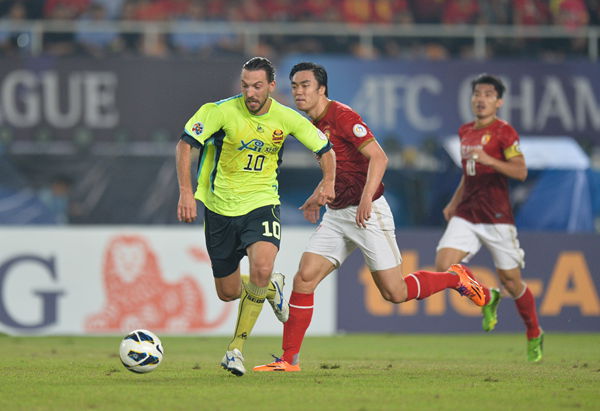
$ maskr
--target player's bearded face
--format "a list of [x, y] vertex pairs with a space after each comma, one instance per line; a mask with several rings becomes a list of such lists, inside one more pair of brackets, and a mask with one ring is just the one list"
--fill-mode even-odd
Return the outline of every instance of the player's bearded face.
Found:
[[241, 88], [245, 104], [250, 113], [255, 114], [263, 114], [267, 111], [269, 98], [275, 87], [275, 81], [269, 82], [265, 70], [256, 70], [252, 71], [246, 70], [242, 70], [241, 81]]
[[492, 84], [477, 84], [473, 92], [471, 99], [471, 107], [474, 115], [479, 119], [486, 119], [495, 117], [497, 111], [502, 105], [502, 99], [498, 99], [497, 92]]

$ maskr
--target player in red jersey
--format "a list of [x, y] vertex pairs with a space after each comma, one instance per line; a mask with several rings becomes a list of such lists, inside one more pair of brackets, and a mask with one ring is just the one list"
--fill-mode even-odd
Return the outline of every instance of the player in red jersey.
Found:
[[[497, 117], [497, 112], [503, 103], [504, 84], [497, 77], [485, 74], [472, 81], [471, 107], [475, 117], [475, 121], [462, 125], [459, 130], [463, 175], [453, 196], [442, 212], [449, 223], [437, 247], [436, 269], [440, 270], [460, 262], [468, 262], [478, 251], [483, 243], [492, 255], [500, 281], [515, 301], [517, 309], [527, 328], [528, 350], [528, 360], [534, 362], [541, 361], [543, 352], [543, 333], [538, 322], [534, 296], [521, 278], [521, 270], [524, 266], [524, 253], [519, 244], [508, 193], [508, 177], [523, 181], [527, 178], [526, 162], [519, 146], [519, 136], [513, 127]], [[497, 322], [497, 307], [500, 300], [500, 290], [483, 288], [485, 299], [482, 324], [485, 331], [493, 330]]]
[[[358, 114], [346, 105], [328, 98], [327, 73], [323, 67], [314, 63], [303, 62], [294, 66], [291, 71], [292, 93], [297, 107], [308, 115], [316, 126], [329, 137], [336, 155], [335, 200], [328, 206], [321, 223], [311, 237], [300, 262], [299, 270], [294, 278], [293, 290], [289, 301], [290, 309], [288, 321], [284, 324], [282, 357], [269, 364], [255, 367], [254, 371], [300, 371], [299, 352], [306, 331], [311, 321], [313, 311], [314, 291], [319, 283], [334, 270], [357, 248], [361, 250], [375, 282], [383, 297], [390, 302], [399, 303], [414, 299], [423, 299], [441, 290], [452, 288], [467, 296], [478, 305], [482, 305], [484, 297], [479, 284], [469, 276], [463, 266], [458, 264], [448, 268], [448, 272], [433, 272], [419, 271], [403, 277], [400, 252], [396, 243], [394, 223], [392, 213], [384, 197], [382, 180], [387, 164], [387, 157], [370, 130]], [[317, 222], [320, 216], [320, 205], [311, 196], [301, 208], [306, 219], [313, 223]]]

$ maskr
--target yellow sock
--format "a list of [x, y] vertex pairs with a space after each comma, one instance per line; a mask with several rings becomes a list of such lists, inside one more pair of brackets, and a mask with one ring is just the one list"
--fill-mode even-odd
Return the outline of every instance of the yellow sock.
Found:
[[[266, 298], [269, 300], [273, 300], [274, 299], [276, 294], [276, 290], [275, 285], [271, 282], [269, 282]], [[249, 282], [249, 275], [245, 274], [241, 274], [241, 279], [243, 284], [248, 284]]]
[[238, 309], [238, 316], [234, 336], [227, 349], [229, 351], [236, 349], [242, 351], [245, 341], [250, 334], [262, 309], [263, 304], [267, 294], [268, 287], [259, 287], [249, 281], [242, 280], [242, 292], [240, 298]]

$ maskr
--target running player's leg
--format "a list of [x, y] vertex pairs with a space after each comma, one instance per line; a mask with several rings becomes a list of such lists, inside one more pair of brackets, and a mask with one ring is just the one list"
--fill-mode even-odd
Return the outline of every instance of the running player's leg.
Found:
[[[477, 233], [477, 225], [469, 222], [459, 217], [452, 217], [449, 222], [446, 229], [437, 246], [435, 264], [437, 272], [447, 271], [451, 265], [466, 263], [478, 252], [481, 247], [481, 242]], [[484, 305], [490, 304], [492, 293], [489, 288], [479, 283], [484, 296]], [[467, 269], [466, 272], [469, 277], [476, 281], [471, 271]]]
[[393, 216], [384, 197], [381, 197], [373, 203], [372, 217], [366, 224], [366, 228], [347, 228], [346, 234], [354, 241], [361, 250], [378, 288], [385, 299], [395, 303], [400, 303], [414, 298], [422, 299], [447, 288], [453, 288], [468, 293], [471, 299], [480, 305], [480, 300], [476, 299], [479, 285], [473, 280], [454, 272], [436, 272], [418, 271], [403, 278], [400, 252], [397, 245], [394, 228]]
[[527, 285], [523, 282], [521, 269], [524, 265], [524, 251], [520, 248], [516, 228], [509, 224], [498, 224], [493, 226], [487, 227], [490, 237], [485, 239], [485, 243], [492, 255], [499, 279], [509, 294], [513, 297], [518, 311], [526, 327], [526, 334], [528, 342], [527, 352], [529, 361], [536, 362], [542, 360], [542, 353], [543, 333], [538, 320], [535, 299]]
[[277, 358], [273, 363], [255, 367], [254, 371], [299, 371], [299, 354], [303, 339], [312, 319], [314, 299], [314, 290], [323, 279], [344, 261], [347, 256], [355, 249], [355, 245], [344, 236], [343, 226], [347, 220], [353, 221], [353, 214], [343, 210], [329, 210], [325, 213], [320, 227], [311, 236], [301, 259], [299, 269], [294, 278], [294, 287], [289, 301], [290, 309], [289, 319], [284, 324], [284, 329], [282, 345], [283, 353], [282, 358]]
[[309, 252], [304, 252], [301, 259], [299, 270], [295, 276], [293, 290], [289, 302], [290, 310], [288, 320], [284, 323], [284, 327], [282, 343], [283, 355], [271, 363], [254, 367], [254, 371], [300, 371], [299, 354], [304, 337], [312, 319], [314, 304], [314, 291], [320, 282], [335, 269], [335, 265], [327, 259], [320, 255]]
[[535, 298], [527, 285], [523, 282], [520, 267], [508, 270], [497, 269], [500, 280], [504, 287], [513, 298], [518, 312], [526, 327], [526, 334], [528, 342], [528, 360], [534, 362], [540, 361], [542, 357], [542, 330], [539, 324], [536, 308]]

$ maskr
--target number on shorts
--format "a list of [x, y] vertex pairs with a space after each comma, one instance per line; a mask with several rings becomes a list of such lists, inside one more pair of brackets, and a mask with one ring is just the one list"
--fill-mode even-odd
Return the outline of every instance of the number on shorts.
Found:
[[[262, 226], [263, 225], [265, 230], [264, 231], [263, 235], [266, 237], [275, 237], [276, 239], [280, 239], [281, 229], [279, 222], [275, 221], [269, 222], [271, 221], [266, 221], [262, 222]], [[271, 231], [270, 223], [272, 223], [272, 229]]]

